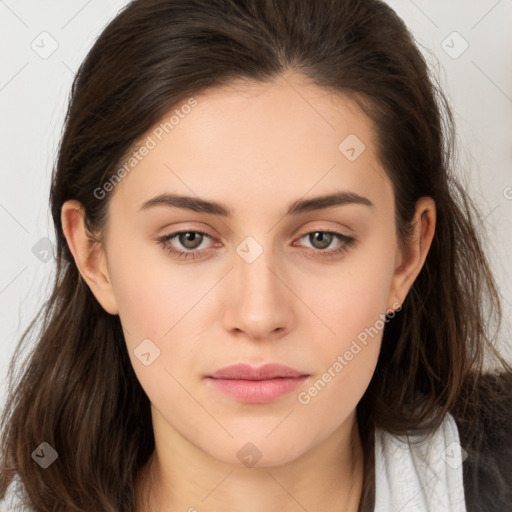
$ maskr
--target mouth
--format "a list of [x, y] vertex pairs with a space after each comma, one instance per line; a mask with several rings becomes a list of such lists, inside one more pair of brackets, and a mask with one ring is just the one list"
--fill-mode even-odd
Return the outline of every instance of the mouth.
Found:
[[296, 370], [288, 366], [277, 364], [268, 364], [258, 367], [253, 367], [247, 364], [239, 364], [226, 367], [206, 376], [207, 382], [216, 390], [238, 401], [249, 403], [267, 403], [272, 402], [289, 393], [304, 383], [310, 374]]

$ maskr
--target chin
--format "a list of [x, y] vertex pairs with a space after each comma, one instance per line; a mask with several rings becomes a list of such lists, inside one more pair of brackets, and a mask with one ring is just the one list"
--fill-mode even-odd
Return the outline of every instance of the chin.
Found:
[[227, 464], [248, 468], [257, 467], [278, 467], [294, 461], [306, 450], [299, 451], [297, 447], [304, 443], [287, 435], [287, 442], [284, 441], [282, 436], [277, 435], [272, 439], [273, 434], [266, 438], [267, 432], [264, 433], [258, 436], [252, 436], [236, 437], [230, 442], [230, 446], [224, 446], [220, 452], [218, 444], [213, 451], [210, 451], [210, 455]]

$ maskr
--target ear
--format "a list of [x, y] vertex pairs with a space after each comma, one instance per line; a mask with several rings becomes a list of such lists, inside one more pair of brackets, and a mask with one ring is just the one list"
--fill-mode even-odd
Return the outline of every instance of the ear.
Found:
[[106, 255], [100, 241], [93, 236], [87, 229], [84, 222], [85, 213], [82, 205], [77, 201], [71, 200], [64, 203], [61, 212], [61, 219], [64, 235], [77, 267], [81, 275], [102, 307], [109, 313], [113, 315], [118, 314], [118, 309], [111, 283], [107, 266]]
[[407, 241], [406, 246], [402, 249], [397, 247], [396, 260], [396, 266], [392, 281], [390, 293], [388, 300], [388, 307], [391, 311], [397, 309], [396, 304], [403, 304], [408, 292], [422, 268], [425, 261], [434, 236], [436, 220], [436, 212], [435, 203], [433, 199], [429, 197], [422, 197], [417, 201], [413, 221], [413, 229], [412, 240]]

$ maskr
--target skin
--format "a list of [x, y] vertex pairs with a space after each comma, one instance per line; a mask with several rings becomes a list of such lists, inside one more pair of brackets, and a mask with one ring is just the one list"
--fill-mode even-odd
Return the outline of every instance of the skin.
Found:
[[[430, 197], [421, 198], [416, 205], [413, 239], [401, 250], [396, 239], [393, 189], [377, 157], [372, 123], [352, 101], [311, 84], [299, 75], [288, 71], [270, 84], [240, 82], [194, 95], [198, 103], [111, 192], [107, 225], [101, 243], [94, 242], [85, 230], [81, 205], [69, 200], [62, 209], [63, 230], [80, 272], [105, 310], [121, 319], [134, 371], [151, 402], [156, 451], [137, 482], [138, 510], [264, 511], [340, 510], [357, 511], [362, 485], [362, 450], [354, 411], [371, 379], [379, 353], [382, 329], [306, 404], [298, 401], [298, 393], [309, 389], [364, 330], [402, 303], [426, 259], [435, 229], [435, 204]], [[248, 404], [230, 398], [209, 386], [204, 375], [239, 361], [258, 366], [267, 362], [281, 362], [311, 375], [300, 388], [268, 404]], [[169, 192], [218, 201], [234, 212], [231, 218], [160, 205], [140, 212], [141, 205], [152, 197]], [[369, 198], [373, 205], [347, 204], [286, 216], [289, 203], [344, 190]], [[197, 241], [196, 258], [179, 259], [165, 250], [156, 238], [180, 230], [205, 230], [210, 236]], [[321, 253], [344, 245], [336, 238], [325, 248], [308, 233], [331, 230], [357, 239], [357, 244], [330, 258]], [[134, 355], [135, 348], [147, 337], [160, 349], [160, 356], [147, 367]], [[365, 150], [352, 162], [337, 147], [352, 132], [365, 144]], [[255, 239], [263, 252], [250, 264], [235, 251], [248, 235]], [[249, 441], [262, 455], [254, 467], [246, 467], [236, 454]], [[175, 238], [169, 244], [186, 251], [186, 240]]]

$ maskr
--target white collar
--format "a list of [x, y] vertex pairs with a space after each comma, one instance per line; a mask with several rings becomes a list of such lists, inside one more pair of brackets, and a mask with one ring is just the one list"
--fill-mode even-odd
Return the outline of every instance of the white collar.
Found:
[[374, 512], [466, 512], [464, 493], [462, 466], [467, 454], [460, 446], [458, 430], [455, 421], [451, 415], [447, 414], [438, 430], [433, 435], [426, 437], [415, 435], [409, 436], [410, 444], [405, 436], [396, 436], [377, 428], [375, 434], [375, 505]]

